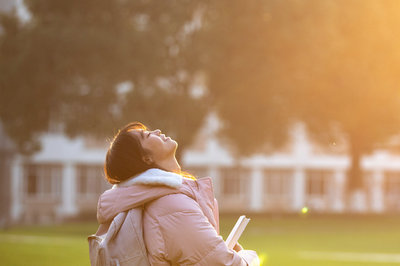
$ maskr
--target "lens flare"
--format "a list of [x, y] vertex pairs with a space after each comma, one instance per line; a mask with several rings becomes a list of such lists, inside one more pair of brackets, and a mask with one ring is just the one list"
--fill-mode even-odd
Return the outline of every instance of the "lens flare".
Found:
[[303, 207], [301, 211], [303, 214], [307, 214], [309, 210], [308, 207], [304, 206], [306, 207]]
[[265, 253], [259, 253], [261, 254], [257, 257], [259, 257], [260, 265], [261, 266], [266, 265], [267, 263], [267, 254]]

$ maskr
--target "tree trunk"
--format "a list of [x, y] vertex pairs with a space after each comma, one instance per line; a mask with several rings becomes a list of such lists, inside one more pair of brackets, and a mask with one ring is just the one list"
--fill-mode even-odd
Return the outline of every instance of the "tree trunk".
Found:
[[366, 208], [366, 196], [364, 188], [364, 182], [363, 173], [361, 167], [361, 162], [362, 150], [354, 139], [350, 144], [351, 149], [350, 150], [351, 163], [347, 178], [346, 197], [346, 204], [350, 211], [363, 212]]
[[364, 189], [363, 188], [363, 180], [361, 168], [360, 163], [361, 158], [361, 154], [359, 150], [357, 148], [353, 147], [352, 147], [350, 156], [351, 158], [351, 164], [348, 173], [347, 192], [350, 193], [356, 190]]

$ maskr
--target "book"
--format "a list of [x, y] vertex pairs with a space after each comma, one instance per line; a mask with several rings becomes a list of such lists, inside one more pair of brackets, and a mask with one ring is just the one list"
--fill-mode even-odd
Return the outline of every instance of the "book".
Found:
[[245, 217], [245, 215], [243, 215], [239, 217], [234, 227], [233, 228], [225, 241], [229, 249], [233, 249], [234, 245], [235, 246], [250, 220], [250, 219]]

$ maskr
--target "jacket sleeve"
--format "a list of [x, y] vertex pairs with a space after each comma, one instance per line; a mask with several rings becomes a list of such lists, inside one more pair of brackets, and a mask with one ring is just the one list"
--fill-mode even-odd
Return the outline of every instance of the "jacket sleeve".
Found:
[[169, 198], [164, 202], [168, 202], [165, 208], [169, 209], [168, 213], [157, 217], [158, 223], [160, 227], [165, 251], [164, 258], [173, 264], [184, 265], [190, 264], [207, 266], [210, 265], [235, 265], [240, 266], [253, 265], [258, 259], [257, 255], [254, 251], [244, 250], [238, 253], [228, 248], [222, 238], [208, 221], [196, 201], [182, 194], [174, 194], [162, 198]]

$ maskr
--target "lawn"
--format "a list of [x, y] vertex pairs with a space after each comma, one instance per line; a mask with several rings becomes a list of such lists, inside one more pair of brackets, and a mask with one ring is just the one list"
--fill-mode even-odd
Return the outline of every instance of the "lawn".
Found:
[[[344, 266], [359, 266], [400, 265], [400, 216], [299, 216], [269, 215], [264, 217], [254, 215], [240, 241], [245, 248], [256, 250], [265, 260], [263, 265], [276, 266], [296, 265], [303, 266], [337, 265]], [[1, 265], [89, 265], [86, 236], [94, 232], [98, 226], [94, 223], [73, 223], [64, 225], [48, 226], [32, 226], [16, 227], [0, 231], [0, 257]], [[223, 216], [221, 220], [221, 232], [225, 239], [236, 220], [237, 216]]]
[[[241, 242], [245, 248], [254, 249], [260, 254], [265, 254], [266, 260], [265, 265], [277, 266], [296, 265], [302, 266], [321, 265], [327, 266], [336, 265], [345, 266], [400, 265], [400, 216], [301, 216], [295, 217], [281, 216], [269, 217], [254, 217], [245, 232]], [[225, 221], [226, 226], [222, 227], [222, 235], [228, 234], [230, 228]]]

